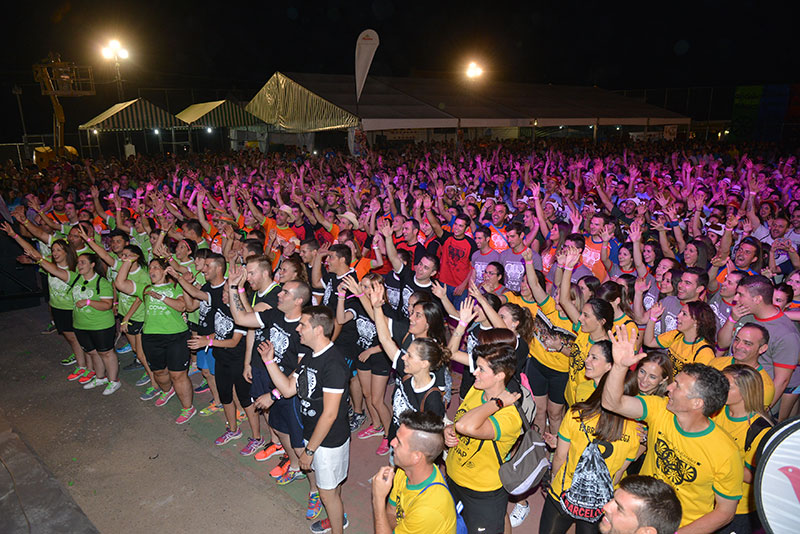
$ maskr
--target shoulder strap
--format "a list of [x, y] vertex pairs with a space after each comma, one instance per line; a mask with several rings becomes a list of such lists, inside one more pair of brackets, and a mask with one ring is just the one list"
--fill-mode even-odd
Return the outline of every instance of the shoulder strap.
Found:
[[426, 399], [435, 391], [439, 392], [439, 390], [434, 383], [428, 390], [423, 397], [420, 403], [420, 406], [419, 411], [421, 412], [425, 412], [424, 407]]
[[75, 278], [73, 280], [69, 285], [68, 290], [68, 292], [71, 292], [73, 288], [76, 284], [80, 276], [76, 274]]
[[768, 428], [772, 425], [763, 417], [759, 416], [750, 426], [747, 431], [745, 441], [745, 451], [749, 451], [755, 438], [766, 428]]
[[713, 350], [711, 346], [706, 344], [704, 344], [699, 347], [695, 352], [693, 357], [693, 361], [696, 361], [697, 357], [702, 350], [706, 348], [707, 348], [711, 350], [713, 355]]

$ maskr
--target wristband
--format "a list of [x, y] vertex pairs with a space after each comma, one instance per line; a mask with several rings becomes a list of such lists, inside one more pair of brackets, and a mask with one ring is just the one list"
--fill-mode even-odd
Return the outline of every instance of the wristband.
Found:
[[337, 292], [337, 296], [340, 298], [344, 298], [346, 295], [346, 293], [341, 292]]
[[271, 360], [263, 360], [265, 365], [273, 364], [274, 363], [274, 359], [269, 359]]
[[354, 297], [359, 298], [364, 296], [366, 294], [364, 292], [354, 295]]
[[465, 328], [468, 326], [468, 323], [462, 320], [459, 320], [458, 322], [458, 326], [461, 326]]
[[502, 409], [504, 406], [504, 404], [502, 400], [496, 397], [493, 398], [489, 400], [494, 401], [498, 408], [498, 409]]
[[207, 347], [213, 347], [213, 343], [214, 339], [212, 336], [209, 336], [207, 337], [208, 341]]
[[127, 320], [120, 322], [121, 325], [130, 325], [130, 322]]
[[237, 288], [239, 289], [237, 290], [239, 294], [245, 293], [246, 291], [247, 290], [243, 287], [239, 287], [241, 288]]
[[86, 306], [89, 306], [91, 301], [90, 300], [88, 297], [86, 300]]
[[272, 395], [275, 400], [281, 399], [282, 397], [278, 389], [276, 388], [274, 388], [271, 392]]
[[729, 314], [728, 321], [730, 322], [737, 323], [738, 321], [738, 319], [734, 319], [731, 314], [730, 316]]

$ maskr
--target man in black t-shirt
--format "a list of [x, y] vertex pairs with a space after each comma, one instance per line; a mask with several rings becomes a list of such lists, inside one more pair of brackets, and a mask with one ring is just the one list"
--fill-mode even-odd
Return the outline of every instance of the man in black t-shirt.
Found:
[[[273, 381], [283, 396], [299, 396], [306, 447], [300, 457], [301, 469], [314, 471], [322, 500], [327, 512], [330, 531], [334, 534], [342, 534], [346, 524], [341, 496], [341, 486], [347, 476], [349, 464], [350, 429], [347, 414], [348, 387], [350, 372], [343, 355], [331, 340], [334, 329], [334, 315], [328, 308], [321, 306], [310, 306], [303, 309], [298, 328], [301, 343], [309, 347], [313, 352], [301, 361], [296, 371], [289, 377], [281, 373], [274, 361], [274, 347], [267, 341], [260, 345], [259, 352]], [[325, 530], [325, 525], [320, 522], [311, 526], [312, 532]]]
[[[418, 256], [415, 270], [404, 264], [391, 240], [391, 226], [385, 221], [379, 229], [383, 235], [386, 246], [387, 257], [392, 265], [394, 274], [399, 282], [400, 293], [396, 309], [398, 314], [396, 318], [408, 318], [408, 299], [414, 292], [422, 292], [432, 294], [432, 278], [438, 274], [439, 266], [439, 258], [423, 253]], [[392, 300], [387, 286], [387, 299]]]

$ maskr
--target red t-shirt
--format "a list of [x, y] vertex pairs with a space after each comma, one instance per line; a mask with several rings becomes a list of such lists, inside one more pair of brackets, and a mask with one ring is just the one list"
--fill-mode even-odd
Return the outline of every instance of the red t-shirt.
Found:
[[472, 255], [478, 248], [473, 239], [467, 236], [457, 240], [451, 233], [445, 232], [442, 237], [444, 241], [437, 253], [440, 260], [440, 265], [439, 280], [443, 283], [452, 286], [458, 286], [462, 284], [469, 275], [472, 267], [470, 262]]

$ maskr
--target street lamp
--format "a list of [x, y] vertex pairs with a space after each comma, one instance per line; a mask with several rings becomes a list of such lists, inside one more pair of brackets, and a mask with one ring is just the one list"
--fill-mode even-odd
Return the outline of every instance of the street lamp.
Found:
[[115, 63], [115, 72], [116, 76], [115, 80], [117, 84], [119, 102], [124, 100], [122, 81], [120, 71], [120, 60], [129, 58], [129, 53], [127, 49], [123, 48], [119, 41], [113, 38], [109, 43], [107, 47], [102, 48], [101, 52], [104, 58], [109, 59], [113, 59]]
[[475, 79], [479, 77], [483, 74], [483, 70], [477, 63], [473, 61], [474, 62], [470, 62], [467, 68], [466, 73], [467, 78], [471, 79]]

